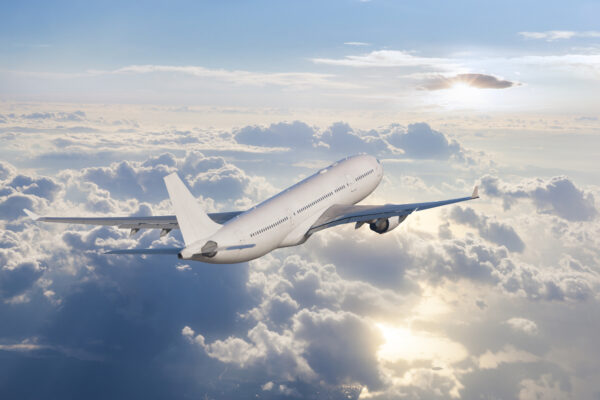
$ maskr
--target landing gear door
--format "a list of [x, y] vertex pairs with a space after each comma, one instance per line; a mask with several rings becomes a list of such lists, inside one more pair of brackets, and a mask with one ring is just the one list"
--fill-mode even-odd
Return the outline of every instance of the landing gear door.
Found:
[[346, 183], [351, 192], [353, 192], [356, 190], [356, 186], [354, 180], [350, 175], [346, 175]]

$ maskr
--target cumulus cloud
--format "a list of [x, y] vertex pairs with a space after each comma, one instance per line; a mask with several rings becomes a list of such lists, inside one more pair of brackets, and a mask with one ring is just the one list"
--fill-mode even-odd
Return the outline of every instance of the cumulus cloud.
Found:
[[509, 326], [516, 331], [524, 332], [529, 335], [536, 335], [538, 332], [538, 328], [535, 322], [525, 318], [513, 317], [506, 321]]
[[118, 199], [135, 198], [142, 200], [154, 202], [166, 199], [167, 195], [163, 180], [164, 176], [176, 171], [185, 180], [195, 195], [214, 199], [231, 207], [235, 201], [247, 196], [265, 195], [273, 192], [273, 188], [265, 181], [248, 175], [238, 167], [226, 161], [223, 157], [207, 156], [199, 152], [189, 151], [180, 159], [168, 153], [158, 155], [141, 162], [122, 161], [106, 167], [99, 167], [87, 168], [82, 171], [82, 177], [86, 180], [109, 192], [114, 197]]
[[454, 140], [449, 140], [443, 133], [433, 130], [427, 123], [418, 123], [409, 125], [406, 131], [394, 130], [386, 139], [393, 145], [403, 150], [406, 157], [421, 159], [447, 159], [452, 156], [459, 156], [461, 153], [461, 147], [459, 143]]
[[270, 147], [290, 147], [294, 149], [302, 148], [300, 149], [312, 148], [315, 134], [315, 130], [299, 120], [292, 123], [279, 123], [273, 124], [266, 128], [255, 126], [248, 126], [241, 129], [235, 133], [235, 138], [238, 143]]
[[[193, 340], [211, 357], [242, 368], [259, 363], [261, 368], [267, 369], [269, 375], [292, 381], [296, 379], [309, 380], [318, 379], [333, 385], [348, 383], [357, 383], [378, 389], [382, 384], [378, 371], [376, 351], [380, 342], [376, 339], [380, 333], [373, 325], [350, 313], [335, 313], [324, 310], [318, 312], [304, 310], [294, 315], [290, 329], [286, 329], [281, 334], [268, 329], [266, 325], [260, 322], [247, 333], [249, 342], [242, 338], [232, 337], [207, 344], [203, 335], [197, 335]], [[193, 335], [189, 329], [184, 328], [182, 334], [189, 337]]]
[[544, 179], [524, 180], [516, 184], [507, 183], [494, 176], [486, 175], [481, 180], [481, 186], [487, 195], [501, 198], [504, 204], [504, 208], [509, 209], [518, 199], [529, 199], [533, 202], [540, 213], [551, 213], [570, 221], [589, 221], [595, 218], [597, 211], [593, 194], [577, 187], [567, 176], [557, 176], [550, 179]]
[[460, 74], [448, 77], [441, 76], [436, 78], [433, 78], [426, 82], [423, 87], [428, 90], [442, 90], [451, 88], [457, 84], [463, 84], [474, 88], [485, 89], [503, 89], [512, 87], [518, 85], [517, 83], [510, 81], [500, 79], [492, 75], [471, 73], [467, 74]]
[[249, 126], [235, 132], [235, 138], [238, 143], [256, 146], [286, 148], [305, 154], [318, 155], [325, 157], [340, 157], [364, 152], [382, 157], [401, 157], [417, 159], [440, 159], [471, 163], [476, 162], [460, 144], [443, 133], [433, 129], [426, 123], [409, 124], [406, 128], [396, 124], [383, 128], [367, 130], [354, 129], [349, 124], [341, 122], [335, 123], [323, 130], [312, 128], [301, 122], [296, 121], [292, 123], [283, 123], [273, 124], [268, 127]]
[[493, 220], [484, 215], [479, 215], [472, 207], [462, 207], [458, 206], [452, 208], [450, 212], [450, 218], [454, 221], [459, 223], [468, 225], [474, 228], [478, 229], [479, 235], [495, 243], [506, 246], [511, 251], [522, 252], [526, 246], [520, 237], [515, 231], [513, 227], [507, 224]]
[[479, 357], [479, 368], [484, 369], [495, 369], [500, 365], [506, 363], [529, 363], [539, 361], [538, 357], [528, 352], [514, 348], [513, 346], [506, 346], [497, 352], [487, 351]]
[[0, 271], [0, 299], [7, 300], [13, 298], [22, 294], [31, 288], [34, 283], [43, 275], [43, 269], [36, 261], [30, 261], [28, 262], [22, 262], [15, 265], [2, 267]]
[[54, 200], [56, 196], [63, 187], [63, 185], [52, 178], [46, 177], [31, 176], [17, 173], [15, 168], [11, 165], [3, 162], [0, 166], [0, 174], [5, 179], [0, 179], [0, 218], [6, 220], [15, 220], [23, 217], [23, 208], [34, 209], [43, 206]]
[[[582, 223], [559, 207], [555, 191], [573, 193], [581, 206], [595, 189], [566, 188], [550, 179], [523, 178], [514, 185], [499, 176], [486, 184], [487, 196], [525, 205], [511, 208], [511, 216], [490, 215], [495, 203], [446, 211], [451, 218], [439, 237], [422, 229], [423, 223], [413, 217], [389, 235], [376, 235], [365, 228], [340, 227], [314, 235], [304, 246], [279, 250], [251, 263], [220, 267], [196, 263], [180, 264], [175, 257], [107, 257], [101, 249], [116, 247], [150, 247], [178, 241], [176, 234], [159, 240], [157, 232], [141, 233], [132, 238], [116, 228], [45, 225], [21, 218], [20, 209], [24, 204], [38, 210], [146, 215], [171, 213], [162, 182], [164, 174], [177, 170], [187, 181], [207, 207], [237, 207], [227, 197], [244, 198], [248, 206], [276, 191], [272, 185], [308, 171], [306, 165], [326, 165], [340, 154], [364, 150], [399, 161], [398, 187], [385, 181], [377, 202], [404, 197], [409, 186], [417, 196], [461, 188], [476, 178], [472, 172], [457, 167], [447, 185], [431, 180], [469, 157], [464, 145], [425, 124], [358, 129], [342, 122], [320, 128], [296, 122], [220, 131], [174, 126], [139, 135], [144, 152], [132, 152], [126, 145], [137, 133], [123, 135], [84, 133], [53, 142], [39, 135], [41, 147], [114, 148], [105, 159], [95, 158], [81, 169], [66, 164], [44, 175], [0, 162], [0, 205], [5, 204], [5, 217], [18, 210], [19, 218], [0, 221], [0, 353], [0, 375], [14, 377], [3, 388], [16, 396], [107, 397], [124, 394], [133, 384], [145, 397], [277, 398], [285, 396], [336, 398], [385, 398], [516, 397], [551, 392], [557, 387], [571, 393], [594, 394], [598, 365], [589, 352], [596, 340], [597, 318], [581, 319], [580, 315], [597, 315], [598, 223], [594, 218]], [[527, 229], [527, 251], [519, 252], [515, 236]], [[529, 212], [529, 200], [542, 212], [552, 212], [552, 217]], [[475, 232], [451, 228], [457, 223], [475, 228]], [[107, 385], [95, 385], [98, 375], [107, 376]], [[13, 116], [25, 115], [57, 111], [22, 111]], [[168, 146], [186, 142], [186, 152]], [[43, 373], [50, 362], [58, 374]], [[23, 145], [30, 142], [17, 135], [12, 139]], [[34, 124], [46, 124], [50, 119], [30, 119]], [[89, 122], [93, 114], [86, 109], [84, 118]], [[553, 241], [553, 230], [564, 232]], [[540, 255], [548, 247], [556, 253]], [[72, 376], [82, 384], [73, 387]]]

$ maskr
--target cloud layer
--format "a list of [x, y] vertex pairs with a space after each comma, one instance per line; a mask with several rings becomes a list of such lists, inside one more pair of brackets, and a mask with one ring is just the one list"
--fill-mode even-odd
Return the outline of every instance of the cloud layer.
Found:
[[[0, 386], [17, 397], [38, 396], [104, 398], [110, 396], [242, 398], [313, 398], [476, 398], [482, 396], [508, 398], [554, 395], [588, 398], [597, 392], [598, 361], [593, 357], [600, 318], [598, 264], [600, 243], [596, 199], [598, 188], [561, 175], [507, 174], [505, 165], [485, 162], [491, 157], [465, 144], [452, 130], [419, 123], [359, 129], [342, 122], [320, 127], [300, 121], [248, 126], [225, 131], [168, 125], [140, 129], [137, 122], [110, 118], [98, 121], [89, 110], [49, 110], [24, 111], [7, 118], [14, 127], [2, 134], [18, 133], [2, 151], [11, 162], [0, 162], [0, 312], [4, 323], [0, 325]], [[196, 263], [184, 264], [169, 256], [105, 256], [105, 248], [177, 245], [181, 238], [176, 232], [163, 239], [155, 232], [141, 232], [134, 237], [113, 228], [45, 225], [27, 220], [20, 210], [25, 206], [43, 214], [114, 215], [144, 215], [172, 213], [161, 178], [174, 170], [182, 175], [206, 210], [245, 209], [337, 158], [364, 150], [383, 159], [387, 177], [372, 197], [372, 203], [423, 201], [466, 193], [480, 180], [482, 199], [465, 206], [414, 213], [395, 231], [382, 236], [348, 226], [320, 232], [299, 248], [281, 249], [250, 263], [217, 267]], [[29, 145], [33, 156], [24, 161], [9, 150]], [[61, 165], [60, 159], [77, 160], [86, 160], [81, 169]]]

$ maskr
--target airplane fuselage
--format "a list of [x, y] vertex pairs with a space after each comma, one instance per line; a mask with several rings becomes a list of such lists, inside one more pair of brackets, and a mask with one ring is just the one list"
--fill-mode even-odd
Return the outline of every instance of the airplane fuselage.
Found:
[[[355, 204], [371, 194], [379, 184], [383, 175], [383, 169], [377, 158], [367, 155], [359, 155], [341, 160], [319, 171], [313, 175], [290, 187], [227, 222], [216, 232], [208, 237], [191, 244], [180, 252], [179, 258], [218, 264], [245, 262], [262, 256], [277, 248], [299, 245], [305, 242], [310, 235], [306, 233], [324, 211], [333, 205], [348, 205]], [[220, 249], [210, 256], [202, 255], [202, 247], [210, 240]]]

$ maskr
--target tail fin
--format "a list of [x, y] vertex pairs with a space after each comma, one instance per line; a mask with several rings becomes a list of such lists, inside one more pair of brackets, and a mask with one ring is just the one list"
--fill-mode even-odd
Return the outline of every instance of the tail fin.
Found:
[[200, 206], [176, 173], [172, 173], [164, 178], [168, 193], [175, 211], [176, 217], [186, 245], [190, 244], [207, 237], [218, 230], [222, 226], [212, 221]]

